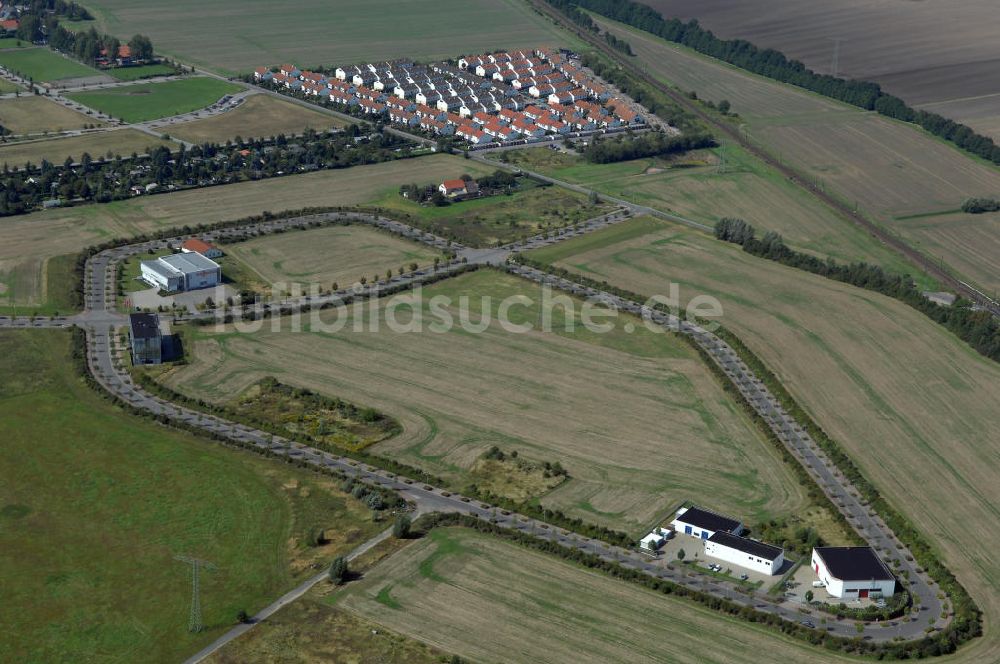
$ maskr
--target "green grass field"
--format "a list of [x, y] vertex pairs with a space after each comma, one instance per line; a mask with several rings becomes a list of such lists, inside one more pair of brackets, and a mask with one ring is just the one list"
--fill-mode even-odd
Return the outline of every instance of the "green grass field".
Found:
[[0, 39], [0, 50], [4, 50], [16, 48], [24, 48], [32, 46], [29, 43], [15, 37], [5, 37]]
[[615, 206], [607, 204], [591, 204], [584, 195], [558, 187], [539, 186], [537, 182], [527, 178], [519, 178], [519, 189], [509, 195], [500, 195], [452, 203], [446, 206], [422, 205], [404, 198], [394, 191], [377, 201], [377, 205], [388, 210], [400, 220], [467, 245], [478, 247], [497, 245], [596, 217], [611, 211]]
[[[1000, 566], [990, 557], [1000, 540], [976, 525], [998, 519], [1000, 484], [994, 481], [1000, 444], [995, 425], [1000, 407], [1000, 365], [981, 356], [941, 326], [911, 308], [892, 299], [748, 255], [737, 247], [664, 222], [640, 219], [532, 253], [537, 258], [642, 294], [662, 292], [668, 283], [679, 284], [682, 307], [692, 297], [703, 294], [718, 298], [724, 309], [723, 324], [738, 335], [778, 377], [798, 402], [834, 440], [838, 441], [883, 494], [922, 531], [986, 614], [1000, 611]], [[963, 661], [999, 661], [1000, 640], [987, 636]]]
[[48, 82], [95, 76], [100, 75], [97, 70], [43, 47], [21, 49], [10, 49], [0, 51], [0, 64], [10, 70], [32, 79], [37, 82]]
[[679, 664], [754, 662], [764, 653], [772, 660], [784, 662], [836, 662], [857, 661], [799, 643], [765, 628], [719, 615], [694, 603], [641, 588], [495, 538], [462, 528], [441, 528], [380, 563], [360, 580], [329, 596], [329, 603], [433, 646], [480, 662], [668, 662]]
[[[526, 281], [488, 269], [423, 288], [423, 314], [426, 326], [439, 319], [431, 313], [432, 298], [449, 298], [443, 305], [456, 324], [450, 331], [434, 333], [435, 328], [397, 334], [383, 317], [376, 331], [356, 329], [352, 318], [341, 331], [323, 331], [318, 322], [304, 321], [301, 333], [284, 324], [249, 333], [194, 328], [188, 345], [189, 364], [172, 370], [163, 378], [170, 388], [211, 401], [226, 401], [260, 377], [272, 374], [281, 381], [369, 405], [401, 422], [403, 433], [368, 449], [440, 475], [458, 489], [476, 480], [472, 471], [483, 454], [494, 445], [534, 463], [561, 462], [571, 478], [540, 498], [540, 503], [586, 520], [642, 533], [684, 499], [701, 501], [752, 520], [799, 511], [807, 501], [802, 487], [693, 351], [679, 339], [649, 331], [636, 319], [623, 320], [606, 334], [577, 327], [572, 333], [563, 330], [564, 310], [556, 307], [550, 332], [539, 330], [524, 334], [507, 331], [495, 320], [500, 303], [511, 297], [532, 298], [534, 305], [512, 307], [510, 323], [540, 324], [540, 289]], [[478, 334], [459, 325], [461, 298], [468, 299], [468, 321], [479, 322], [481, 312], [489, 312], [493, 322]], [[396, 315], [401, 323], [410, 319], [405, 305]], [[319, 319], [332, 324], [332, 311]]]
[[[361, 504], [340, 492], [337, 483], [248, 453], [233, 451], [126, 414], [86, 387], [75, 374], [68, 356], [70, 336], [67, 331], [0, 331], [0, 434], [5, 452], [0, 458], [0, 579], [5, 596], [0, 608], [0, 648], [11, 661], [127, 661], [174, 662], [185, 658], [230, 627], [240, 609], [254, 612], [312, 572], [311, 565], [351, 549], [381, 529]], [[206, 631], [193, 637], [186, 631], [190, 598], [190, 570], [172, 557], [182, 554], [200, 556], [218, 567], [203, 574], [201, 594]], [[308, 548], [304, 542], [307, 531], [322, 527], [333, 541], [324, 547]]]
[[5, 80], [0, 80], [0, 93], [10, 93], [18, 91], [23, 91], [23, 88], [12, 82]]
[[150, 35], [159, 52], [227, 74], [252, 71], [254, 67], [291, 61], [303, 67], [333, 66], [406, 57], [421, 60], [438, 59], [506, 47], [526, 48], [546, 44], [566, 44], [568, 39], [519, 0], [445, 0], [423, 5], [403, 0], [343, 0], [334, 4], [320, 0], [297, 0], [292, 4], [277, 4], [263, 0], [248, 0], [235, 4], [201, 2], [185, 0], [167, 6], [150, 0], [97, 0], [86, 5], [98, 19], [101, 28], [126, 39], [137, 32]]
[[223, 96], [241, 90], [239, 86], [212, 78], [204, 77], [193, 77], [173, 81], [142, 83], [88, 92], [78, 92], [67, 95], [72, 99], [86, 106], [132, 123], [145, 121], [177, 115], [204, 108], [217, 101]]

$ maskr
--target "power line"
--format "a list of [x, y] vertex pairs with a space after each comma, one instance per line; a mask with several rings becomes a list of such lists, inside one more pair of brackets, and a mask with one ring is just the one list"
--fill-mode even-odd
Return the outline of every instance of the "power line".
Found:
[[215, 565], [207, 561], [189, 556], [177, 555], [173, 557], [179, 561], [189, 564], [192, 569], [192, 600], [190, 609], [188, 631], [194, 633], [200, 632], [204, 628], [202, 617], [200, 598], [200, 573], [201, 569], [208, 569], [212, 570], [217, 569]]

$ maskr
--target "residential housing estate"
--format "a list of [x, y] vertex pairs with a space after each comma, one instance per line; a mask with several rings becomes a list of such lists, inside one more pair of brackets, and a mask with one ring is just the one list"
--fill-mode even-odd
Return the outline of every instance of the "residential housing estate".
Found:
[[448, 63], [421, 65], [402, 60], [338, 67], [329, 73], [306, 71], [288, 63], [277, 68], [259, 67], [254, 72], [255, 82], [355, 109], [366, 115], [377, 116], [405, 129], [424, 131], [433, 135], [458, 138], [474, 146], [518, 140], [540, 140], [549, 135], [613, 130], [644, 125], [644, 118], [629, 101], [588, 74], [575, 59], [562, 52], [541, 48], [533, 50], [504, 51], [460, 58], [455, 66]]

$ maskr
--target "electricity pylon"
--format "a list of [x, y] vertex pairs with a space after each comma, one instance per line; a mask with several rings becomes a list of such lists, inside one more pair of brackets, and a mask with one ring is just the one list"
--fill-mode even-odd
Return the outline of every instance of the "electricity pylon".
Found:
[[201, 631], [203, 627], [200, 599], [200, 573], [201, 569], [216, 569], [216, 566], [207, 561], [188, 556], [177, 555], [173, 557], [179, 561], [189, 564], [192, 568], [192, 599], [189, 620], [189, 632], [196, 633]]

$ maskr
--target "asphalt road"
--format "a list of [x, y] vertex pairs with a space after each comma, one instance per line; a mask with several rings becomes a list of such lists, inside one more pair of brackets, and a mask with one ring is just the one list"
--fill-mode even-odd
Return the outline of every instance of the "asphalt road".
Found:
[[[88, 363], [97, 382], [117, 398], [134, 407], [259, 450], [291, 458], [397, 492], [420, 512], [460, 512], [593, 554], [657, 578], [666, 579], [795, 622], [821, 620], [816, 610], [805, 616], [798, 605], [740, 592], [736, 585], [687, 569], [672, 569], [668, 561], [652, 559], [642, 553], [578, 535], [546, 523], [425, 484], [244, 425], [178, 405], [154, 395], [135, 384], [121, 361], [128, 349], [118, 347], [115, 332], [127, 319], [115, 309], [114, 265], [125, 257], [182, 240], [180, 236], [105, 250], [89, 259], [85, 279], [85, 312], [73, 317], [27, 319], [0, 317], [0, 327], [64, 327], [75, 324], [87, 330]], [[919, 607], [908, 621], [897, 620], [866, 625], [860, 635], [853, 621], [832, 618], [819, 627], [837, 635], [882, 641], [920, 638], [931, 624], [940, 629], [942, 606], [931, 580], [907, 559], [909, 552], [875, 513], [854, 496], [858, 493], [754, 374], [725, 342], [701, 327], [631, 301], [535, 269], [514, 265], [510, 271], [527, 279], [643, 317], [646, 321], [688, 336], [706, 350], [788, 449], [815, 479], [858, 533], [876, 549], [892, 548], [909, 576], [910, 589]], [[473, 250], [383, 217], [353, 212], [343, 215], [437, 247], [455, 250], [460, 257], [440, 267], [439, 271], [456, 272], [463, 268], [462, 255], [470, 262], [502, 264], [512, 251], [556, 242], [620, 222], [633, 211], [615, 211], [583, 225], [495, 249]], [[309, 221], [332, 214], [257, 223], [203, 234], [210, 239], [224, 240], [248, 233], [309, 228]], [[430, 269], [379, 284], [401, 288], [440, 276]], [[317, 299], [300, 298], [286, 305], [316, 305]], [[369, 285], [360, 295], [376, 295], [378, 285]], [[282, 599], [271, 606], [279, 609]]]

